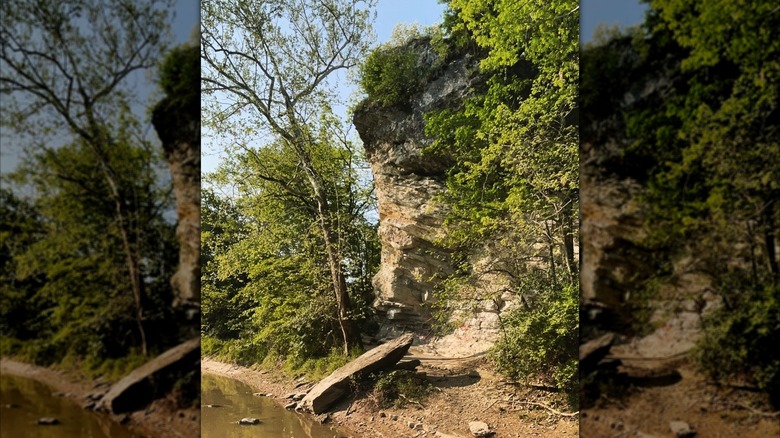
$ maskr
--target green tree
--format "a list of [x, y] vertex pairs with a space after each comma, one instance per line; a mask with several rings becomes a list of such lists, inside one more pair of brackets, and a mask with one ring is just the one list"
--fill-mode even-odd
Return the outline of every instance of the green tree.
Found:
[[[598, 47], [589, 48], [583, 56], [583, 82], [584, 110], [595, 126], [627, 141], [622, 159], [631, 175], [647, 185], [642, 199], [647, 212], [648, 237], [641, 242], [655, 274], [643, 280], [644, 296], [656, 299], [676, 298], [661, 294], [659, 288], [685, 294], [676, 284], [680, 274], [691, 272], [707, 275], [711, 282], [711, 291], [723, 298], [721, 308], [704, 319], [704, 333], [694, 355], [703, 371], [717, 380], [737, 376], [749, 377], [762, 388], [776, 392], [780, 381], [780, 358], [770, 345], [777, 344], [779, 295], [776, 229], [780, 229], [780, 215], [777, 208], [780, 190], [780, 132], [778, 128], [780, 72], [779, 14], [776, 6], [760, 1], [729, 2], [723, 1], [653, 0], [644, 26], [629, 36], [618, 36]], [[640, 95], [631, 90], [631, 84], [651, 84], [650, 91]], [[630, 106], [618, 102], [627, 91], [638, 97]], [[629, 307], [647, 307], [647, 302], [629, 302]], [[610, 83], [610, 93], [604, 93], [604, 84]], [[602, 78], [622, 78], [608, 83]]]
[[[705, 321], [704, 337], [698, 346], [696, 356], [702, 369], [714, 378], [748, 374], [764, 389], [776, 391], [780, 384], [780, 358], [766, 349], [777, 342], [780, 302], [780, 275], [778, 271], [777, 232], [780, 227], [780, 213], [777, 206], [780, 199], [780, 65], [780, 18], [776, 5], [759, 1], [702, 3], [688, 0], [651, 1], [654, 33], [664, 33], [682, 49], [677, 71], [683, 82], [663, 104], [664, 128], [674, 140], [672, 148], [651, 172], [648, 202], [652, 209], [650, 218], [660, 225], [651, 236], [650, 244], [664, 249], [668, 260], [674, 261], [687, 252], [697, 254], [690, 269], [707, 274], [713, 281], [713, 287], [723, 300], [723, 308]], [[659, 137], [637, 129], [636, 149], [659, 147]], [[630, 126], [644, 126], [635, 115]]]
[[[31, 340], [48, 328], [44, 310], [51, 306], [47, 300], [36, 299], [36, 293], [45, 281], [41, 276], [25, 275], [17, 275], [18, 256], [22, 255], [44, 235], [43, 227], [44, 219], [34, 206], [28, 201], [15, 195], [10, 189], [0, 186], [0, 336], [6, 339], [14, 339], [22, 341]], [[9, 354], [4, 345], [4, 350], [0, 354]], [[5, 183], [5, 177], [0, 182]]]
[[[246, 138], [254, 134], [270, 134], [278, 144], [295, 157], [297, 169], [305, 176], [306, 189], [288, 186], [287, 179], [276, 181], [280, 188], [290, 191], [290, 195], [310, 200], [316, 208], [316, 222], [322, 237], [322, 249], [328, 260], [332, 286], [338, 309], [338, 318], [346, 352], [355, 347], [362, 347], [359, 331], [351, 315], [352, 306], [347, 287], [343, 249], [345, 236], [339, 228], [339, 205], [338, 192], [328, 184], [324, 171], [312, 157], [321, 132], [337, 128], [333, 118], [320, 116], [329, 113], [330, 103], [336, 99], [328, 81], [335, 73], [355, 66], [367, 49], [371, 1], [351, 0], [312, 1], [308, 0], [224, 1], [209, 0], [202, 3], [204, 24], [202, 57], [207, 67], [203, 74], [203, 92], [212, 97], [206, 109], [208, 125], [240, 150], [248, 150]], [[261, 174], [263, 168], [257, 168], [258, 176], [273, 182], [274, 176]]]
[[[328, 260], [322, 249], [322, 236], [319, 230], [317, 203], [308, 196], [308, 181], [299, 168], [297, 157], [280, 144], [272, 144], [255, 149], [248, 149], [224, 162], [212, 181], [216, 186], [232, 188], [232, 197], [218, 196], [209, 190], [204, 200], [204, 335], [225, 341], [237, 340], [240, 361], [257, 362], [268, 356], [280, 356], [297, 365], [309, 359], [327, 356], [333, 346], [342, 343], [337, 315], [337, 304], [332, 293]], [[343, 256], [348, 293], [356, 305], [350, 317], [357, 322], [364, 320], [371, 289], [370, 280], [378, 263], [378, 243], [374, 227], [364, 217], [374, 205], [371, 190], [360, 181], [359, 159], [347, 148], [337, 148], [326, 138], [311, 147], [311, 158], [340, 201], [334, 214], [341, 239], [339, 251]]]
[[[470, 251], [484, 251], [493, 262], [486, 268], [478, 268], [468, 262], [460, 263], [460, 276], [445, 282], [445, 287], [477, 284], [479, 277], [492, 271], [510, 277], [509, 289], [523, 297], [527, 307], [515, 310], [504, 321], [504, 336], [492, 355], [499, 367], [515, 378], [541, 373], [551, 376], [559, 387], [571, 390], [576, 379], [578, 318], [573, 305], [578, 283], [578, 263], [575, 256], [575, 234], [578, 211], [578, 154], [577, 97], [579, 58], [578, 3], [570, 0], [553, 1], [451, 0], [445, 24], [450, 32], [446, 39], [456, 50], [470, 50], [470, 45], [477, 45], [480, 73], [487, 79], [484, 89], [474, 90], [461, 107], [428, 114], [426, 132], [437, 139], [428, 153], [454, 160], [447, 177], [444, 201], [452, 209], [447, 220], [448, 242], [460, 255]], [[554, 328], [541, 331], [539, 321], [555, 321]]]
[[[13, 320], [18, 324], [34, 328], [34, 333], [23, 335], [17, 330], [2, 333], [7, 337], [29, 340], [33, 346], [27, 349], [32, 360], [53, 363], [66, 357], [87, 359], [88, 366], [97, 366], [106, 360], [122, 358], [138, 349], [145, 355], [145, 344], [156, 349], [171, 341], [163, 335], [147, 340], [138, 329], [135, 298], [128, 291], [125, 253], [116, 249], [122, 247], [122, 235], [115, 216], [114, 204], [100, 168], [100, 159], [82, 144], [75, 143], [48, 150], [31, 153], [11, 176], [34, 191], [36, 197], [30, 201], [39, 218], [35, 230], [20, 227], [23, 234], [14, 239], [33, 239], [32, 243], [13, 251], [12, 275], [14, 280], [7, 287], [29, 301]], [[133, 220], [132, 232], [137, 238], [135, 249], [143, 260], [142, 271], [145, 293], [140, 304], [146, 311], [143, 322], [145, 328], [151, 330], [170, 317], [166, 303], [171, 297], [166, 282], [170, 275], [171, 253], [174, 248], [172, 226], [163, 219], [163, 212], [170, 207], [170, 200], [156, 182], [159, 169], [154, 166], [153, 152], [122, 141], [109, 151], [119, 186], [133, 196], [134, 203], [126, 206], [126, 212]], [[34, 283], [34, 293], [29, 293], [24, 283]], [[46, 325], [39, 325], [42, 317]]]
[[165, 30], [168, 22], [169, 0], [118, 0], [107, 2], [88, 0], [34, 3], [12, 0], [1, 3], [2, 27], [0, 34], [0, 85], [4, 96], [3, 127], [18, 135], [18, 139], [47, 154], [54, 154], [53, 147], [61, 143], [61, 135], [67, 131], [77, 140], [71, 144], [90, 152], [94, 156], [106, 190], [105, 194], [112, 203], [114, 223], [120, 237], [126, 276], [135, 309], [135, 319], [143, 353], [147, 351], [143, 301], [145, 294], [143, 244], [137, 221], [131, 213], [142, 209], [135, 207], [136, 198], [130, 186], [124, 186], [117, 156], [112, 151], [121, 149], [125, 139], [133, 138], [140, 144], [145, 144], [139, 125], [129, 110], [133, 98], [127, 79], [133, 74], [156, 65], [165, 46]]

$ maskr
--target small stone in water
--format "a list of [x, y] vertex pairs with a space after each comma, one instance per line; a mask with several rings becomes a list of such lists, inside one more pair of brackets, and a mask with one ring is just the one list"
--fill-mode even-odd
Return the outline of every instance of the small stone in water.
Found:
[[248, 417], [240, 420], [239, 419], [239, 424], [242, 425], [255, 425], [260, 424], [260, 420], [256, 418]]

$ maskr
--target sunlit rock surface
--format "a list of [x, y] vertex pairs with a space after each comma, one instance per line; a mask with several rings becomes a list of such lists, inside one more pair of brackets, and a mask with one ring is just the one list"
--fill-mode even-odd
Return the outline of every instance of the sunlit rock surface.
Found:
[[[354, 122], [362, 139], [374, 178], [379, 207], [379, 235], [382, 245], [381, 268], [374, 278], [373, 282], [377, 297], [375, 305], [382, 317], [393, 321], [414, 324], [430, 319], [430, 309], [426, 306], [432, 299], [432, 292], [437, 280], [452, 272], [447, 251], [435, 243], [441, 236], [441, 227], [444, 217], [443, 207], [435, 202], [435, 197], [444, 190], [444, 176], [450, 163], [440, 159], [435, 160], [421, 152], [433, 142], [425, 133], [425, 122], [423, 116], [428, 111], [457, 106], [477, 80], [471, 73], [473, 67], [466, 58], [452, 61], [417, 95], [413, 97], [411, 104], [383, 108], [369, 104], [361, 105], [354, 115]], [[424, 40], [411, 46], [418, 51], [420, 64], [432, 65], [437, 56]]]

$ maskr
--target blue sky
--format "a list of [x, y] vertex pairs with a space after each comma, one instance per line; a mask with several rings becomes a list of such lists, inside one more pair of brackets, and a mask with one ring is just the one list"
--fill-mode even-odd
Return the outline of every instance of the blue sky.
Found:
[[594, 30], [599, 23], [610, 25], [616, 24], [622, 27], [635, 25], [641, 23], [644, 19], [644, 14], [646, 9], [646, 5], [641, 3], [637, 0], [580, 0], [580, 38], [583, 43], [591, 40], [593, 35]]
[[[416, 22], [422, 26], [428, 26], [442, 22], [444, 6], [436, 0], [379, 0], [377, 7], [377, 14], [374, 29], [376, 39], [375, 43], [380, 44], [388, 41], [394, 27], [399, 23], [411, 24]], [[208, 132], [204, 131], [202, 138], [203, 144], [203, 151], [201, 167], [204, 174], [216, 170], [222, 156], [221, 150], [217, 146], [213, 146], [209, 143]], [[341, 74], [335, 78], [341, 99], [346, 101], [355, 89], [355, 85], [348, 81], [345, 75]], [[342, 105], [334, 105], [334, 110], [341, 118], [346, 118], [346, 107]]]
[[[188, 41], [194, 28], [199, 25], [200, 9], [200, 0], [176, 0], [173, 23], [171, 29], [173, 33], [173, 46]], [[6, 173], [12, 171], [19, 162], [19, 158], [23, 151], [19, 149], [25, 145], [20, 145], [7, 135], [0, 135], [0, 145], [2, 149], [0, 153], [0, 173]], [[134, 111], [141, 117], [146, 117], [146, 109], [150, 99], [156, 91], [156, 84], [150, 81], [150, 76], [143, 71], [128, 79], [136, 85], [137, 95], [142, 104], [134, 107]], [[150, 135], [157, 142], [156, 135], [153, 133], [153, 129], [149, 129]]]

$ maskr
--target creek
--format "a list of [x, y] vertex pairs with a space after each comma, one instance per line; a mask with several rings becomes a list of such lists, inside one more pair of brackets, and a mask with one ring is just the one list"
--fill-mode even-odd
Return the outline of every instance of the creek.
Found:
[[[89, 412], [68, 398], [53, 395], [53, 389], [39, 382], [30, 379], [9, 375], [1, 375], [0, 380], [0, 437], [33, 438], [68, 438], [75, 437], [98, 438], [134, 438], [139, 437], [127, 428], [111, 420], [107, 416]], [[52, 417], [58, 420], [57, 425], [38, 425], [37, 421], [44, 417]]]
[[[286, 410], [275, 401], [266, 397], [253, 395], [254, 391], [250, 386], [231, 378], [204, 373], [202, 377], [201, 394], [201, 438], [277, 437], [284, 438], [343, 438], [342, 434], [337, 430], [321, 424], [310, 416]], [[248, 417], [260, 419], [260, 425], [238, 425], [238, 420]]]

